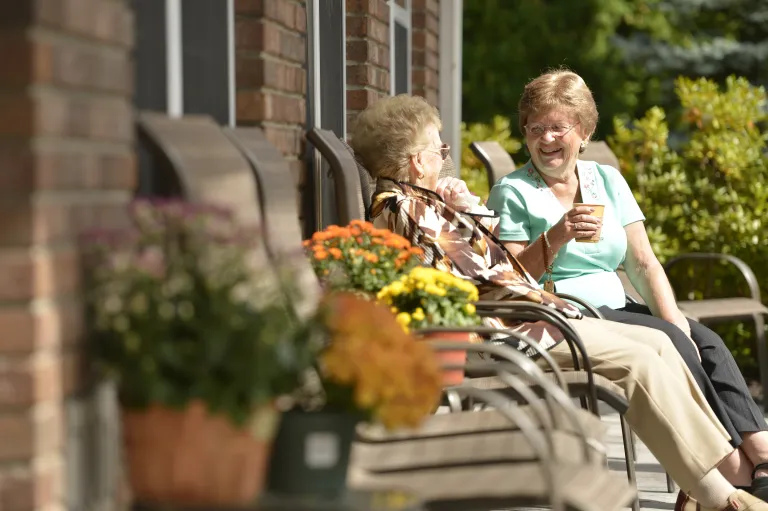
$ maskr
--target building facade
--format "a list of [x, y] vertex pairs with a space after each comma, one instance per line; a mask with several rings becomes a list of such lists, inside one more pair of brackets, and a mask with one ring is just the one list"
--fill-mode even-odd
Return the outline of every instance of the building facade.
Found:
[[0, 511], [116, 509], [126, 499], [119, 477], [118, 415], [110, 389], [92, 385], [86, 356], [78, 237], [87, 228], [116, 226], [123, 220], [124, 205], [135, 195], [152, 195], [152, 163], [135, 137], [135, 112], [152, 109], [173, 116], [205, 113], [224, 125], [258, 126], [291, 163], [307, 234], [331, 220], [322, 207], [330, 188], [303, 134], [313, 126], [328, 128], [343, 136], [353, 115], [381, 97], [403, 92], [421, 95], [440, 108], [445, 122], [444, 137], [455, 149], [460, 147], [461, 0], [29, 0], [4, 3], [0, 20], [0, 113], [0, 325]]

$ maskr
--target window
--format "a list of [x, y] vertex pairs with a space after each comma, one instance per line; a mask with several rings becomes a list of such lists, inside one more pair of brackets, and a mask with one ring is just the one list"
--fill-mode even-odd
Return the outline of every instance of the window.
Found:
[[[172, 117], [188, 114], [207, 114], [223, 125], [235, 125], [234, 0], [131, 0], [135, 18], [135, 90], [134, 103], [137, 109], [165, 112]], [[155, 162], [140, 140], [138, 151], [139, 167], [139, 180], [138, 195], [153, 195], [162, 186], [155, 182]]]
[[390, 71], [391, 91], [393, 95], [411, 92], [411, 0], [390, 1], [390, 39], [391, 43], [390, 54]]
[[234, 0], [133, 0], [136, 30], [135, 57], [136, 66], [135, 81], [136, 88], [135, 103], [139, 110], [164, 110], [173, 117], [188, 114], [209, 114], [223, 124], [235, 125], [234, 96]]

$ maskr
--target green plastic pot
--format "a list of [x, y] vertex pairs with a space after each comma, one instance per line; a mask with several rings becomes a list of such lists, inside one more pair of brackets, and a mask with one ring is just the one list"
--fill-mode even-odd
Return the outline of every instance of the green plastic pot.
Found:
[[359, 417], [348, 413], [291, 411], [282, 415], [280, 426], [273, 447], [268, 476], [267, 491], [274, 494], [286, 495], [311, 496], [333, 499], [343, 494], [346, 489], [346, 481], [351, 447]]

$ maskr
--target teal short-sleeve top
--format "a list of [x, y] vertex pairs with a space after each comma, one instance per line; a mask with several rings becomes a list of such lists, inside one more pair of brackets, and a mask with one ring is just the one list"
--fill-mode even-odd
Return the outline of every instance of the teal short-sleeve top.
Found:
[[[576, 165], [579, 173], [582, 203], [604, 204], [605, 208], [600, 239], [598, 243], [582, 243], [571, 240], [557, 254], [553, 263], [553, 279], [556, 285], [556, 291], [574, 295], [584, 299], [596, 306], [625, 307], [625, 294], [616, 270], [623, 263], [627, 249], [625, 226], [645, 219], [626, 181], [618, 170], [610, 166], [579, 160]], [[530, 161], [524, 166], [500, 179], [491, 190], [487, 206], [499, 215], [499, 238], [503, 241], [535, 241], [542, 233], [555, 225], [566, 212]], [[545, 276], [539, 282], [544, 283]]]

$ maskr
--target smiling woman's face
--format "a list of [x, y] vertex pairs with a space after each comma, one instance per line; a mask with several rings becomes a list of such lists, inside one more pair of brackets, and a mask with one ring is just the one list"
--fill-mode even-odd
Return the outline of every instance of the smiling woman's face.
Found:
[[[579, 155], [579, 149], [581, 144], [586, 138], [583, 134], [581, 126], [576, 115], [565, 111], [554, 110], [541, 114], [530, 115], [526, 125], [526, 142], [534, 164], [541, 173], [554, 177], [561, 177], [574, 168]], [[543, 127], [543, 133], [537, 134]]]

